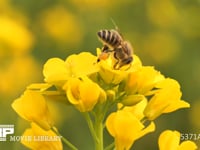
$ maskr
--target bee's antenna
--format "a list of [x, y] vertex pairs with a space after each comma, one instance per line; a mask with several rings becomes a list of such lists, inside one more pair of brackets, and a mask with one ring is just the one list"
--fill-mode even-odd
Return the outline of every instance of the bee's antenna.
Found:
[[120, 30], [115, 22], [112, 18], [111, 19], [110, 17], [111, 21], [115, 27], [115, 30], [119, 33], [122, 38], [123, 38], [123, 37], [120, 32]]
[[114, 18], [110, 18], [111, 20], [111, 21], [115, 27], [115, 30], [119, 31], [119, 29], [117, 25], [113, 19]]

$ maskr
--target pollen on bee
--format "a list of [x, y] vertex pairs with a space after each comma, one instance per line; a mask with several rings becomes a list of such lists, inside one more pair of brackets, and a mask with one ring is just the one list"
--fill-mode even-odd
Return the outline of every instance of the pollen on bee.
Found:
[[97, 61], [98, 62], [101, 60], [105, 60], [109, 57], [109, 53], [101, 53]]

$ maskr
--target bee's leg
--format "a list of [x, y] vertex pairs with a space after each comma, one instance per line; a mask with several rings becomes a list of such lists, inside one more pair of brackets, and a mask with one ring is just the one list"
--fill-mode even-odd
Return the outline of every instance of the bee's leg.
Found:
[[106, 45], [105, 44], [102, 48], [102, 52], [107, 52], [105, 53], [113, 52], [113, 50], [110, 50], [108, 46]]
[[102, 52], [105, 52], [109, 49], [107, 45], [103, 45], [102, 50], [101, 48]]
[[117, 70], [121, 67], [119, 65], [120, 61], [117, 56], [116, 50], [114, 53], [114, 58], [118, 61], [114, 64], [113, 68], [116, 70]]
[[116, 70], [119, 70], [120, 66], [119, 65], [119, 60], [117, 58], [117, 62], [114, 64], [113, 68]]
[[119, 68], [123, 67], [122, 66], [130, 64], [129, 68], [128, 69], [131, 67], [131, 62], [133, 61], [133, 57], [132, 56], [130, 57], [126, 58], [128, 59], [121, 60], [120, 65], [119, 63]]
[[133, 56], [129, 57], [126, 59], [122, 60], [122, 64], [129, 64], [133, 61], [133, 57], [131, 57]]

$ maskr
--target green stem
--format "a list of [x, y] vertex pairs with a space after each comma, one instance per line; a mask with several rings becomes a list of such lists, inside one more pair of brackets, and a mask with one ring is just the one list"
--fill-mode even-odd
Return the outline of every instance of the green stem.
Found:
[[100, 141], [97, 140], [99, 140], [94, 129], [93, 123], [90, 117], [89, 113], [85, 112], [87, 113], [83, 113], [83, 117], [84, 116], [86, 120], [91, 134], [95, 142], [95, 143]]
[[101, 120], [98, 120], [96, 123], [95, 127], [95, 131], [98, 138], [98, 140], [95, 144], [95, 150], [103, 150], [103, 124]]
[[72, 150], [78, 150], [78, 148], [77, 148], [65, 138], [53, 127], [52, 130], [56, 135], [60, 136], [63, 142], [64, 143]]
[[107, 111], [107, 109], [106, 105], [102, 104], [103, 105], [99, 105], [96, 109], [95, 114], [95, 122], [94, 126], [95, 132], [97, 136], [98, 140], [99, 141], [95, 143], [95, 150], [102, 150], [104, 149], [103, 138], [104, 122], [104, 118]]
[[115, 143], [114, 142], [112, 143], [105, 148], [105, 150], [110, 150], [114, 149]]

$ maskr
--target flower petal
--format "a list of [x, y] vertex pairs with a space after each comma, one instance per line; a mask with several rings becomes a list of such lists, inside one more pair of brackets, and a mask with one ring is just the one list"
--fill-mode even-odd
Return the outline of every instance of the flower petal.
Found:
[[135, 94], [133, 93], [137, 93], [147, 95], [150, 91], [154, 87], [157, 82], [164, 79], [164, 77], [160, 72], [155, 70], [153, 67], [148, 66], [146, 67], [142, 67], [135, 71], [130, 73], [128, 77], [128, 79], [127, 84], [125, 89], [126, 91]]
[[52, 127], [53, 123], [47, 106], [46, 102], [44, 98], [39, 92], [35, 91], [26, 90], [22, 96], [14, 101], [12, 104], [12, 108], [23, 118], [28, 121], [37, 123], [39, 126], [46, 130], [48, 130]]
[[[118, 70], [113, 68], [116, 62], [116, 60], [111, 54], [111, 56], [106, 59], [107, 60], [102, 60], [98, 63], [100, 68], [99, 73], [101, 77], [105, 82], [105, 83], [110, 84], [110, 83], [117, 84], [121, 82], [122, 80], [126, 78], [129, 72], [132, 72], [136, 70], [142, 66], [140, 59], [135, 55], [133, 55], [134, 59], [134, 61], [130, 64], [130, 68], [128, 65], [128, 70], [126, 66], [123, 67]], [[98, 47], [97, 49], [97, 53], [99, 54], [101, 50]]]
[[142, 130], [141, 131], [138, 135], [137, 139], [141, 138], [143, 136], [151, 132], [155, 131], [155, 123], [153, 122], [152, 121], [149, 125]]
[[144, 96], [144, 99], [135, 105], [133, 106], [128, 107], [130, 106], [126, 107], [128, 106], [124, 107], [123, 111], [124, 110], [125, 111], [129, 111], [130, 112], [140, 120], [144, 118], [144, 116], [143, 112], [147, 104], [147, 100]]
[[50, 59], [46, 62], [44, 66], [43, 73], [45, 78], [45, 82], [53, 84], [61, 84], [61, 85], [66, 81], [67, 81], [70, 76], [71, 78], [71, 74], [70, 70], [67, 69], [66, 63], [62, 60], [58, 58], [52, 58]]
[[[52, 131], [51, 130], [47, 131], [44, 130], [35, 124], [33, 122], [31, 125], [31, 128], [26, 129], [22, 136], [23, 137], [28, 137], [28, 140], [27, 138], [23, 138], [21, 139], [21, 143], [31, 149], [38, 150], [62, 150], [63, 148], [62, 143], [60, 137], [59, 137]], [[44, 137], [50, 139], [52, 140], [47, 140], [43, 139], [42, 141], [42, 137]]]
[[103, 89], [100, 88], [99, 85], [94, 82], [87, 77], [85, 76], [86, 77], [75, 78], [71, 78], [63, 87], [64, 90], [66, 91], [67, 97], [70, 103], [74, 105], [79, 111], [83, 112], [87, 111], [91, 111], [95, 105], [99, 102], [101, 102], [105, 101], [106, 97], [106, 95]]
[[116, 148], [118, 150], [130, 149], [135, 140], [141, 137], [150, 132], [154, 131], [155, 127], [156, 126], [152, 123], [146, 128], [144, 128], [144, 126], [132, 113], [128, 111], [121, 110], [110, 114], [107, 119], [106, 122], [106, 126], [108, 130], [109, 133], [115, 138], [115, 142]]
[[[174, 150], [178, 149], [178, 147], [180, 139], [180, 133], [176, 131], [167, 130], [163, 132], [162, 132], [160, 136], [159, 137], [159, 142], [158, 140], [159, 146], [159, 150]], [[166, 146], [167, 144], [167, 148]]]
[[93, 73], [98, 72], [98, 68], [95, 64], [97, 60], [97, 57], [88, 52], [83, 52], [77, 55], [76, 54], [72, 55], [71, 55], [67, 58], [65, 64], [66, 62], [67, 70], [70, 70], [71, 77], [81, 77], [81, 76], [93, 74]]
[[169, 113], [181, 108], [189, 108], [190, 106], [190, 104], [185, 101], [181, 100], [180, 101], [172, 103], [171, 102], [171, 106], [170, 104], [166, 109], [164, 109], [163, 113]]
[[166, 130], [164, 131], [163, 131], [159, 137], [158, 143], [159, 145], [159, 150], [196, 150], [197, 148], [196, 144], [194, 142], [190, 141], [186, 141], [182, 142], [179, 146], [180, 138], [180, 133], [177, 131]]
[[197, 150], [197, 146], [194, 142], [190, 141], [185, 141], [183, 142], [182, 142], [177, 150]]
[[180, 90], [180, 86], [178, 82], [175, 80], [168, 78], [164, 79], [157, 83], [155, 87], [158, 88], [150, 100], [144, 112], [145, 116], [150, 120], [154, 120], [155, 119], [163, 113], [166, 113], [174, 111], [181, 108], [186, 108], [190, 106], [187, 102], [180, 100], [182, 94]]

